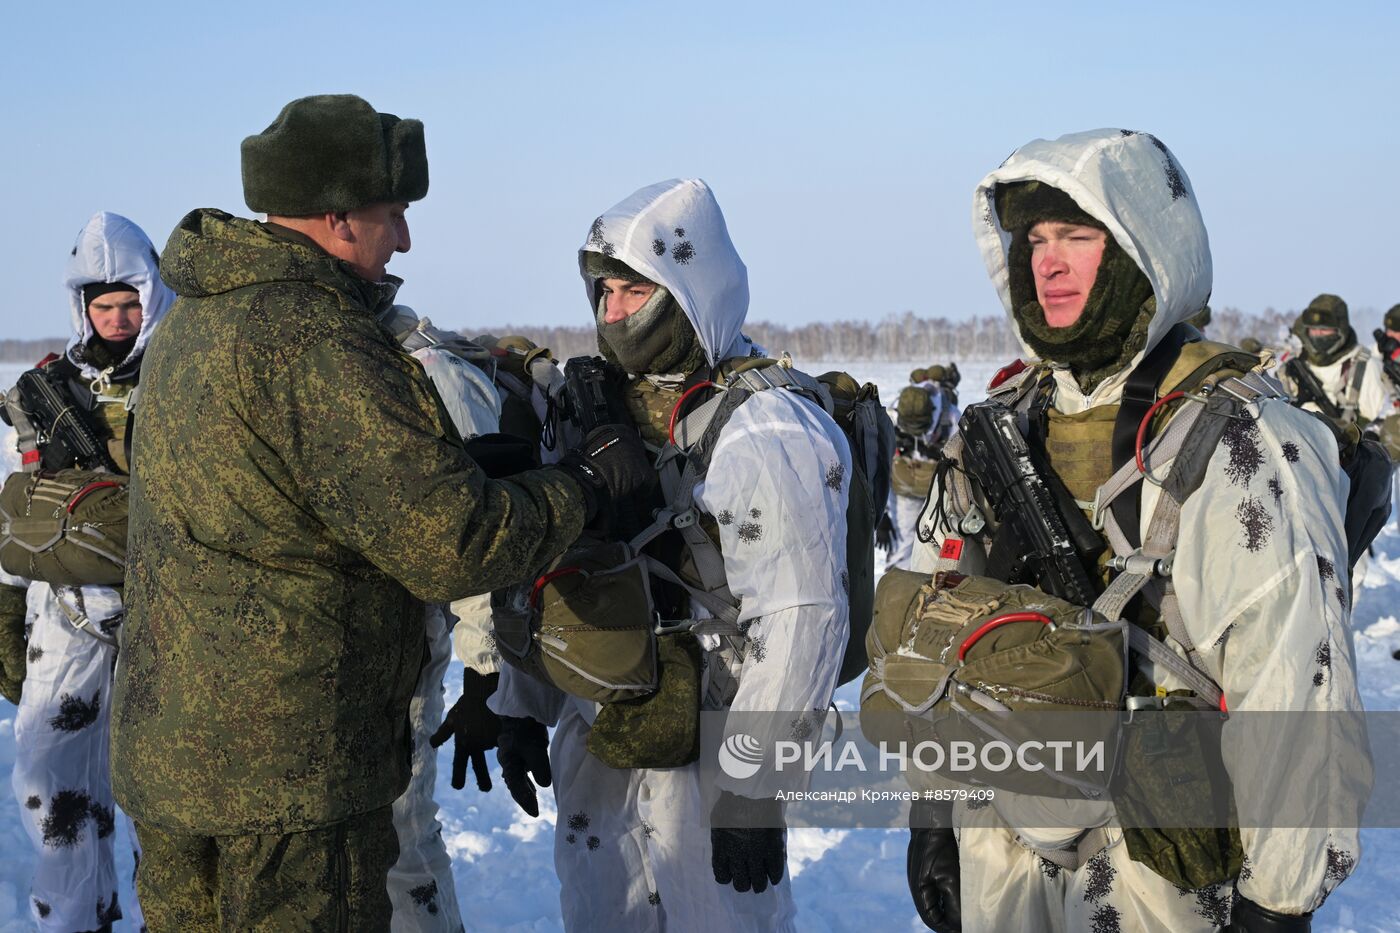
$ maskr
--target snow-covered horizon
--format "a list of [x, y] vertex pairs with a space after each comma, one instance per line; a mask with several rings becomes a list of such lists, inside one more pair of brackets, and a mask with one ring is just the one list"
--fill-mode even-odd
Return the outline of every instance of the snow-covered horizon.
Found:
[[[458, 897], [467, 929], [508, 933], [557, 933], [562, 930], [553, 860], [554, 796], [548, 789], [540, 789], [540, 818], [522, 815], [504, 789], [492, 754], [493, 791], [482, 795], [471, 781], [461, 792], [450, 787], [450, 744], [441, 750], [437, 788], [444, 839], [452, 857]], [[789, 870], [799, 913], [798, 928], [815, 933], [864, 933], [872, 929], [924, 931], [913, 909], [905, 880], [906, 831], [878, 829], [841, 830], [795, 829], [789, 833]], [[1400, 710], [1400, 664], [1390, 654], [1400, 643], [1400, 531], [1393, 514], [1355, 594], [1353, 616], [1359, 681], [1367, 710]], [[1357, 872], [1335, 892], [1313, 922], [1318, 933], [1377, 933], [1400, 930], [1400, 911], [1393, 894], [1400, 882], [1400, 830], [1372, 829], [1362, 831], [1363, 851]], [[0, 933], [31, 930], [26, 899], [33, 852], [19, 822], [19, 804], [7, 795], [0, 795]], [[889, 404], [914, 368], [932, 360], [845, 364], [821, 363], [817, 371], [844, 367], [861, 381], [874, 381]], [[964, 404], [982, 398], [984, 384], [1001, 362], [959, 363], [964, 371], [960, 390]], [[0, 773], [10, 773], [15, 762], [14, 707], [0, 699]], [[120, 825], [117, 846], [122, 901], [130, 899], [132, 860]], [[461, 694], [462, 668], [454, 659], [446, 678], [448, 707]], [[836, 702], [841, 709], [857, 708], [859, 680], [837, 691]], [[0, 366], [0, 384], [10, 385], [21, 368]], [[129, 922], [117, 921], [115, 933], [132, 933]]]

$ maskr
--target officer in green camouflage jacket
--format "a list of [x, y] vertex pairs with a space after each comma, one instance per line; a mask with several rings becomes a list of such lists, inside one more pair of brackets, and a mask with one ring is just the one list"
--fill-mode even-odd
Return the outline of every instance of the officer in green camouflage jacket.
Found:
[[616, 443], [592, 459], [578, 452], [556, 467], [492, 481], [472, 462], [420, 367], [374, 319], [392, 301], [399, 282], [383, 273], [389, 257], [410, 247], [404, 209], [428, 190], [422, 123], [379, 113], [356, 96], [321, 96], [293, 101], [267, 130], [243, 142], [244, 199], [268, 224], [198, 209], [179, 222], [162, 257], [162, 276], [179, 297], [146, 357], [142, 419], [135, 437], [127, 581], [128, 613], [115, 689], [112, 772], [117, 801], [135, 819], [145, 853], [137, 883], [151, 929], [388, 929], [390, 910], [384, 878], [398, 851], [389, 808], [409, 780], [408, 708], [425, 652], [422, 606], [506, 585], [565, 550], [592, 515], [649, 471], [639, 447]]

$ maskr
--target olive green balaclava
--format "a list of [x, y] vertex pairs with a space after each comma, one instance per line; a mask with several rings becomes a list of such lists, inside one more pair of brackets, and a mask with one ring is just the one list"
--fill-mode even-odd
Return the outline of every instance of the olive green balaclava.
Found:
[[1148, 325], [1157, 307], [1150, 282], [1134, 261], [1109, 234], [1095, 281], [1078, 321], [1066, 327], [1050, 327], [1037, 297], [1031, 265], [1030, 228], [1043, 221], [1080, 224], [1107, 231], [1105, 225], [1087, 213], [1064, 192], [1038, 181], [998, 185], [995, 202], [1001, 226], [1013, 234], [1008, 259], [1009, 284], [1014, 316], [1023, 338], [1040, 358], [1068, 365], [1084, 393], [1090, 392], [1105, 378], [1123, 369], [1146, 344]]
[[1400, 331], [1400, 304], [1396, 304], [1387, 311], [1383, 320], [1383, 325], [1386, 330]]
[[[1299, 316], [1293, 327], [1293, 332], [1302, 343], [1304, 361], [1311, 365], [1328, 366], [1335, 362], [1356, 345], [1356, 335], [1349, 323], [1349, 312], [1345, 301], [1336, 295], [1323, 293], [1317, 296]], [[1308, 328], [1333, 328], [1337, 333], [1324, 336], [1313, 336], [1308, 333]]]
[[603, 357], [632, 374], [690, 374], [706, 363], [706, 357], [698, 336], [683, 310], [668, 289], [644, 277], [620, 261], [589, 250], [585, 255], [585, 270], [592, 279], [612, 278], [657, 285], [657, 289], [639, 311], [621, 321], [611, 324], [605, 323], [606, 297], [600, 286], [596, 291], [598, 298], [594, 311], [600, 350]]

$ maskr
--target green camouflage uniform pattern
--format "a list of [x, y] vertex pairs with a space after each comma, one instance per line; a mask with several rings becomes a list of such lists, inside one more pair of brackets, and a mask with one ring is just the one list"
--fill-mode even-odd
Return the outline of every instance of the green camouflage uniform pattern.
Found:
[[27, 648], [24, 629], [27, 615], [27, 588], [0, 584], [0, 695], [18, 706], [27, 669]]
[[445, 602], [510, 584], [561, 553], [582, 530], [585, 502], [577, 484], [557, 469], [524, 473], [508, 481], [489, 481], [466, 454], [422, 369], [374, 319], [398, 284], [368, 284], [299, 233], [201, 209], [182, 219], [162, 255], [162, 277], [180, 295], [144, 355], [141, 413], [135, 428], [122, 662], [116, 671], [112, 773], [116, 799], [138, 822], [171, 832], [201, 835], [292, 833], [321, 827], [391, 804], [410, 780], [408, 706], [426, 650], [421, 601]]
[[148, 928], [157, 931], [215, 930], [264, 931], [271, 933], [299, 930], [381, 932], [390, 928], [391, 904], [384, 881], [399, 852], [390, 808], [384, 807], [323, 829], [287, 835], [195, 836], [168, 833], [144, 823], [139, 834], [143, 853], [136, 884]]

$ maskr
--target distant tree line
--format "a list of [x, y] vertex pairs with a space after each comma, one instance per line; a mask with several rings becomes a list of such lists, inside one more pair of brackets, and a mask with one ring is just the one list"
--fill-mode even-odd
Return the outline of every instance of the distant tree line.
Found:
[[[875, 321], [816, 322], [794, 326], [764, 322], [748, 322], [743, 331], [772, 354], [788, 351], [799, 361], [927, 360], [933, 362], [965, 360], [1008, 360], [1025, 354], [1004, 315], [976, 317], [958, 321], [941, 318], [922, 318], [908, 311]], [[1269, 345], [1280, 346], [1297, 312], [1278, 312], [1270, 308], [1256, 315], [1228, 307], [1212, 310], [1212, 322], [1207, 332], [1210, 339], [1233, 344], [1251, 335]], [[597, 353], [595, 329], [587, 325], [562, 327], [499, 327], [489, 331], [494, 334], [519, 333], [548, 348], [560, 360]], [[461, 332], [470, 337], [481, 332], [465, 328]]]
[[[982, 316], [956, 321], [945, 318], [925, 318], [908, 311], [876, 321], [860, 320], [817, 322], [797, 326], [751, 321], [744, 332], [775, 355], [788, 350], [798, 361], [955, 360], [1009, 360], [1023, 353], [1004, 315]], [[1297, 312], [1279, 312], [1271, 308], [1259, 313], [1245, 313], [1233, 307], [1214, 309], [1208, 337], [1232, 344], [1249, 335], [1275, 347], [1282, 342]], [[496, 335], [521, 334], [549, 348], [558, 359], [597, 353], [595, 330], [586, 326], [507, 326], [487, 329]], [[0, 363], [34, 363], [50, 352], [60, 352], [67, 341], [63, 338], [31, 340], [0, 339]], [[483, 332], [463, 327], [460, 331], [469, 338]], [[1358, 331], [1358, 338], [1366, 342], [1369, 336]]]
[[67, 342], [67, 338], [55, 338], [25, 340], [8, 338], [0, 339], [0, 363], [7, 364], [27, 363], [35, 364], [50, 353], [62, 352]]

